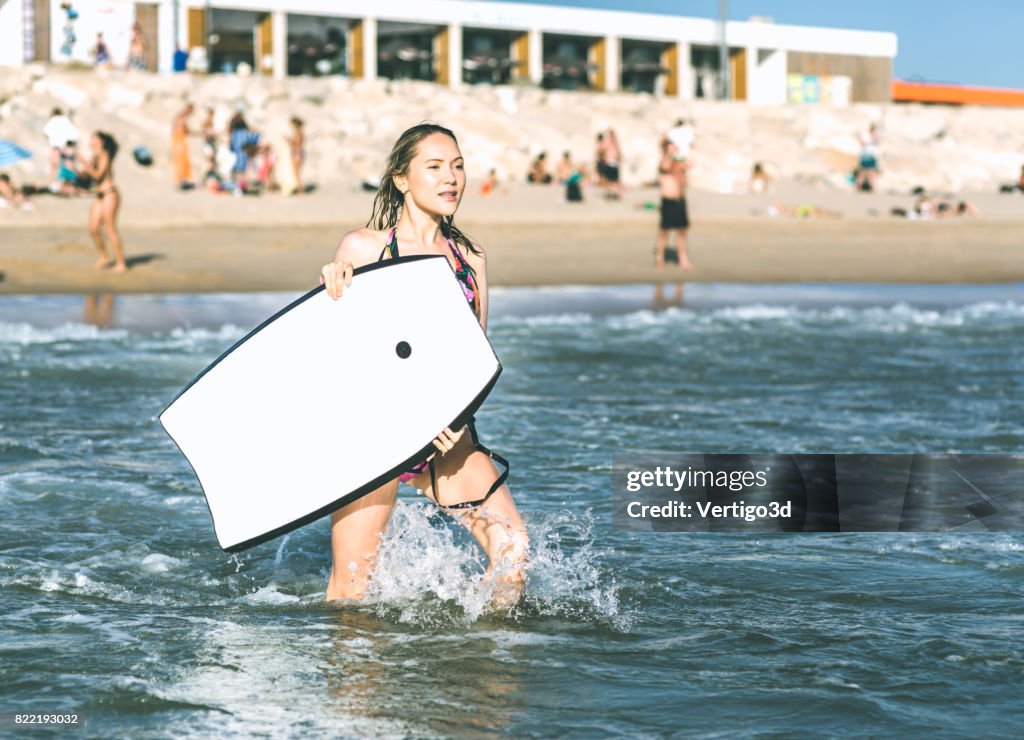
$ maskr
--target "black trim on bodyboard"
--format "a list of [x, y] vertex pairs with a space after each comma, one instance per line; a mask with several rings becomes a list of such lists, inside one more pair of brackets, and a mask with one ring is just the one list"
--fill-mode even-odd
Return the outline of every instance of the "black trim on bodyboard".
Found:
[[[418, 453], [412, 456], [399, 465], [333, 502], [311, 513], [269, 532], [228, 548], [222, 548], [225, 552], [236, 553], [264, 543], [315, 521], [364, 496], [395, 478], [437, 450], [431, 443]], [[484, 389], [465, 410], [449, 426], [455, 429], [459, 428], [470, 420], [493, 388], [497, 381], [502, 369], [499, 363], [497, 371]]]
[[[235, 545], [220, 548], [225, 552], [237, 553], [264, 543], [311, 523], [373, 491], [425, 459], [437, 450], [431, 442], [397, 466], [330, 503], [313, 512], [259, 536]], [[160, 413], [158, 417], [166, 433], [188, 464], [200, 486], [216, 534], [216, 521], [200, 478], [188, 457], [163, 423], [162, 416], [177, 400], [218, 364], [247, 341], [279, 318], [325, 289], [322, 284], [306, 293], [261, 323], [219, 356], [196, 376]], [[448, 426], [457, 430], [471, 420], [496, 383], [503, 369], [495, 353], [497, 368], [494, 374], [482, 390], [471, 402]], [[368, 264], [353, 271], [354, 276], [393, 265], [428, 259], [447, 259], [446, 255], [411, 255]], [[474, 310], [467, 304], [467, 310]]]

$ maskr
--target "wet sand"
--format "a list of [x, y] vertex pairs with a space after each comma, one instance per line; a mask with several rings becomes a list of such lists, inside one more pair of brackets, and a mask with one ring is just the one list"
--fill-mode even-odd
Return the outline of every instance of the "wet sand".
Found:
[[[653, 267], [653, 233], [646, 223], [496, 225], [466, 223], [465, 229], [487, 249], [491, 285], [619, 284], [649, 282], [829, 282], [972, 283], [1024, 281], [1024, 223], [968, 222], [898, 222], [845, 224], [825, 220], [792, 222], [716, 221], [701, 223], [690, 232], [691, 258], [698, 269], [689, 274], [671, 266], [659, 271]], [[122, 276], [91, 269], [96, 253], [83, 230], [64, 227], [5, 230], [0, 270], [0, 294], [77, 293], [101, 290], [124, 292], [207, 292], [301, 290], [315, 286], [320, 266], [330, 258], [344, 226], [321, 225], [296, 228], [210, 225], [190, 228], [127, 228], [123, 231], [132, 270]]]

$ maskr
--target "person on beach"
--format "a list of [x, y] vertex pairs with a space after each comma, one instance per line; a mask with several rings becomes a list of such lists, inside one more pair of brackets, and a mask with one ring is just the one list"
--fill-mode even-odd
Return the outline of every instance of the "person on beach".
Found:
[[59, 108], [53, 108], [50, 116], [43, 128], [43, 134], [47, 138], [50, 148], [50, 162], [49, 176], [50, 188], [54, 193], [58, 192], [60, 185], [59, 175], [61, 170], [63, 152], [79, 138], [78, 130], [67, 115]]
[[842, 212], [825, 208], [808, 203], [802, 203], [792, 206], [785, 205], [776, 201], [766, 209], [766, 214], [771, 217], [791, 217], [800, 219], [815, 218], [832, 218], [836, 219], [844, 217]]
[[571, 157], [571, 152], [564, 151], [561, 159], [556, 167], [555, 173], [559, 183], [564, 184], [572, 175], [576, 169]]
[[67, 196], [77, 196], [88, 195], [93, 182], [90, 176], [85, 172], [80, 170], [78, 164], [80, 158], [76, 146], [76, 142], [70, 141], [58, 151], [58, 166], [56, 183], [50, 185], [50, 191], [56, 195]]
[[101, 67], [110, 66], [111, 62], [111, 58], [109, 48], [104, 40], [102, 32], [98, 32], [94, 46], [92, 50], [94, 57], [96, 67]]
[[607, 190], [605, 151], [606, 148], [604, 132], [596, 134], [595, 153], [594, 157], [595, 165], [596, 184], [603, 192]]
[[876, 185], [876, 180], [878, 173], [878, 151], [879, 139], [876, 125], [872, 123], [868, 130], [860, 134], [861, 152], [855, 182], [855, 191], [874, 192]]
[[259, 134], [250, 130], [241, 111], [235, 113], [229, 124], [229, 147], [235, 158], [231, 170], [234, 192], [240, 195], [244, 193], [247, 186], [246, 177], [249, 168], [251, 157], [261, 143], [261, 138]]
[[552, 181], [552, 175], [547, 171], [546, 152], [540, 152], [533, 161], [527, 176], [527, 182], [534, 184], [550, 184]]
[[890, 212], [893, 216], [908, 218], [914, 220], [928, 220], [961, 216], [978, 218], [982, 215], [980, 209], [973, 203], [969, 201], [952, 201], [929, 197], [925, 195], [921, 195], [916, 199], [912, 209], [897, 207], [892, 208]]
[[66, 62], [70, 62], [74, 54], [74, 47], [77, 41], [77, 37], [75, 31], [75, 23], [79, 16], [78, 12], [73, 7], [71, 2], [62, 2], [60, 8], [64, 11], [65, 17], [65, 22], [62, 28], [62, 43], [60, 49], [60, 53]]
[[292, 128], [292, 134], [288, 141], [291, 159], [291, 165], [294, 172], [295, 185], [294, 194], [301, 194], [305, 192], [301, 174], [302, 166], [305, 160], [305, 145], [304, 122], [300, 117], [292, 117], [290, 121]]
[[129, 54], [127, 68], [131, 70], [145, 71], [147, 68], [145, 57], [148, 44], [140, 22], [135, 22], [132, 26], [129, 47]]
[[688, 258], [686, 235], [689, 223], [685, 193], [686, 189], [686, 162], [678, 159], [675, 145], [668, 138], [663, 138], [661, 144], [661, 158], [659, 164], [658, 180], [661, 199], [659, 229], [657, 233], [655, 252], [655, 264], [658, 269], [664, 269], [666, 262], [666, 253], [671, 232], [675, 234], [675, 249], [679, 266], [684, 270], [690, 271], [694, 269]]
[[175, 116], [172, 123], [171, 142], [171, 149], [172, 163], [175, 185], [181, 190], [191, 190], [194, 186], [188, 142], [189, 133], [188, 120], [194, 111], [194, 105], [188, 102]]
[[766, 191], [771, 179], [760, 162], [756, 162], [753, 166], [749, 187], [752, 193], [762, 193]]
[[9, 205], [20, 208], [24, 210], [32, 210], [32, 205], [28, 200], [24, 192], [15, 187], [8, 174], [4, 173], [0, 173], [0, 207], [6, 207]]
[[481, 195], [488, 196], [495, 193], [500, 184], [497, 174], [497, 170], [494, 168], [490, 168], [481, 186]]
[[279, 190], [275, 176], [275, 168], [277, 164], [277, 159], [272, 147], [268, 144], [247, 147], [247, 153], [252, 161], [256, 186], [259, 192], [264, 193]]
[[215, 126], [215, 109], [207, 106], [201, 127], [201, 134], [203, 141], [202, 151], [204, 159], [204, 169], [202, 181], [205, 187], [215, 192], [219, 192], [221, 184], [221, 179], [217, 164], [218, 150], [218, 145]]
[[556, 169], [556, 174], [559, 182], [565, 186], [565, 194], [567, 202], [583, 202], [582, 181], [583, 175], [573, 162], [569, 151], [565, 151]]
[[[332, 564], [326, 595], [327, 600], [361, 598], [366, 594], [380, 540], [396, 499], [399, 481], [411, 484], [470, 530], [489, 559], [487, 577], [494, 587], [495, 604], [513, 606], [522, 592], [529, 541], [527, 532], [504, 479], [478, 442], [472, 420], [465, 428], [441, 430], [433, 442], [437, 452], [373, 492], [331, 514]], [[340, 299], [358, 267], [403, 255], [444, 255], [484, 331], [487, 327], [488, 295], [485, 253], [453, 224], [466, 184], [464, 161], [453, 131], [435, 124], [421, 124], [408, 129], [397, 140], [388, 156], [368, 226], [344, 234], [332, 261], [322, 267], [321, 280], [332, 299]], [[340, 389], [340, 393], [363, 393], [369, 389]], [[429, 311], [429, 306], [409, 306], [410, 311]], [[452, 358], [452, 372], [458, 372], [457, 358]]]
[[695, 137], [694, 131], [691, 125], [684, 119], [677, 119], [673, 127], [666, 132], [665, 136], [676, 148], [675, 155], [677, 159], [684, 161], [688, 159]]
[[[117, 273], [125, 273], [127, 269], [122, 240], [117, 225], [117, 219], [121, 202], [120, 194], [114, 183], [112, 164], [118, 150], [118, 144], [110, 134], [102, 131], [96, 131], [89, 142], [93, 155], [91, 161], [81, 161], [80, 170], [89, 176], [95, 185], [94, 192], [95, 199], [90, 210], [88, 229], [100, 256], [94, 264], [95, 269], [104, 269], [110, 267]], [[114, 254], [114, 261], [112, 266], [104, 241], [104, 233], [109, 241]]]
[[609, 128], [604, 139], [604, 147], [603, 158], [605, 171], [604, 176], [606, 183], [606, 197], [613, 199], [620, 199], [622, 194], [622, 185], [620, 181], [621, 151], [614, 129]]

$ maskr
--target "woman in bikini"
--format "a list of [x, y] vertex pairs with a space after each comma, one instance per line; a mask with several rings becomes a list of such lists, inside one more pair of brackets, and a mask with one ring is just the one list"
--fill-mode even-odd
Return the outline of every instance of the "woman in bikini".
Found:
[[[461, 430], [443, 429], [433, 441], [436, 453], [397, 478], [332, 514], [332, 564], [326, 599], [363, 598], [375, 561], [379, 542], [393, 508], [400, 481], [409, 483], [459, 520], [473, 534], [489, 559], [488, 575], [495, 587], [493, 601], [502, 606], [514, 605], [521, 593], [528, 547], [527, 531], [510, 494], [492, 459], [502, 460], [479, 444], [472, 422]], [[488, 303], [485, 254], [453, 224], [466, 184], [463, 158], [453, 132], [440, 126], [422, 123], [401, 134], [388, 157], [368, 226], [343, 235], [333, 261], [322, 267], [321, 278], [331, 298], [339, 299], [352, 280], [353, 270], [370, 263], [403, 255], [432, 254], [445, 255], [481, 325], [486, 332]], [[341, 391], [361, 393], [371, 389], [354, 388]]]
[[94, 191], [95, 198], [90, 211], [88, 229], [100, 255], [94, 266], [97, 270], [112, 267], [104, 241], [104, 230], [114, 253], [113, 271], [119, 273], [126, 272], [127, 268], [122, 242], [117, 225], [117, 218], [121, 201], [120, 195], [113, 181], [112, 164], [118, 150], [118, 144], [108, 132], [96, 131], [89, 142], [94, 156], [91, 161], [83, 161], [79, 169], [80, 173], [88, 175], [95, 184]]

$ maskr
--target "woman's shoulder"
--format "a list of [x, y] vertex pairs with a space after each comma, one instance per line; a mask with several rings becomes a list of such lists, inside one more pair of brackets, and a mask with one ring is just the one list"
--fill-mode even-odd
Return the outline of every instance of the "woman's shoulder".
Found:
[[357, 266], [371, 262], [376, 261], [386, 242], [388, 230], [380, 231], [364, 227], [349, 231], [342, 236], [338, 246], [336, 257], [343, 259]]

